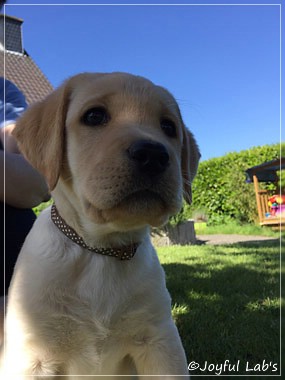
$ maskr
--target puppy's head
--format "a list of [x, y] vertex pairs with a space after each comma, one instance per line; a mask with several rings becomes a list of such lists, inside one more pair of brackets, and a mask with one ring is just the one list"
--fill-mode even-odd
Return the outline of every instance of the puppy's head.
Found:
[[77, 197], [81, 212], [94, 223], [112, 223], [132, 227], [148, 224], [155, 226], [161, 225], [181, 207], [183, 194], [187, 201], [191, 203], [191, 184], [196, 172], [200, 154], [193, 136], [184, 126], [177, 103], [170, 93], [164, 89], [141, 77], [121, 73], [103, 74], [88, 74], [78, 75], [68, 80], [42, 102], [30, 107], [18, 121], [14, 134], [23, 153], [33, 166], [45, 176], [51, 190], [61, 187], [67, 188]]

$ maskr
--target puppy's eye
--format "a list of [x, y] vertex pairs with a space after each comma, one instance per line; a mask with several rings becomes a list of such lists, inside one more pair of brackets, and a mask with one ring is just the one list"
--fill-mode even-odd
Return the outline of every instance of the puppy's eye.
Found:
[[110, 119], [110, 118], [106, 110], [102, 107], [95, 107], [86, 111], [81, 120], [85, 125], [90, 126], [98, 126], [106, 124]]
[[176, 131], [176, 126], [175, 124], [172, 120], [168, 119], [162, 119], [160, 124], [162, 129], [167, 136], [171, 137], [175, 137], [177, 136]]

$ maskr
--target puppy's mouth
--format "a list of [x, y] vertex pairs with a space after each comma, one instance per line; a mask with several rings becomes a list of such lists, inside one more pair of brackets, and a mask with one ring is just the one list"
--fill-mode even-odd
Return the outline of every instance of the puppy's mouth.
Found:
[[124, 197], [111, 209], [102, 211], [102, 214], [108, 219], [128, 227], [143, 225], [159, 226], [165, 223], [169, 216], [169, 206], [161, 194], [152, 190], [147, 189], [143, 190], [138, 190], [128, 194]]
[[96, 221], [100, 223], [113, 222], [118, 222], [124, 225], [133, 226], [149, 224], [150, 225], [157, 226], [165, 223], [165, 219], [169, 217], [169, 205], [165, 198], [159, 192], [152, 189], [145, 189], [141, 190], [136, 190], [130, 193], [125, 194], [114, 202], [110, 202], [108, 207], [103, 207], [101, 208], [92, 202], [87, 202], [85, 205], [89, 215], [95, 217]]
[[133, 204], [145, 202], [149, 202], [153, 203], [154, 202], [158, 202], [165, 203], [161, 195], [153, 190], [146, 189], [144, 190], [139, 190], [132, 193], [128, 195], [124, 198], [123, 197], [122, 202], [129, 202]]
[[181, 205], [181, 195], [179, 189], [180, 183], [178, 177], [169, 182], [165, 175], [152, 178], [140, 175], [139, 177], [125, 171], [118, 169], [117, 173], [100, 178], [92, 176], [85, 187], [86, 191], [84, 195], [84, 207], [88, 216], [92, 219], [102, 223], [114, 221], [120, 221], [120, 223], [128, 223], [132, 225], [145, 224], [156, 225], [164, 223], [167, 218], [177, 212]]

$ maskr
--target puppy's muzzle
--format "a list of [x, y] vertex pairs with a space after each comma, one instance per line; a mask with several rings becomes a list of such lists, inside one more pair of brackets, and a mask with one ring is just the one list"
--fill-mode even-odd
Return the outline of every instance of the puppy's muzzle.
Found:
[[163, 144], [157, 142], [145, 140], [140, 140], [131, 144], [127, 151], [129, 157], [135, 164], [140, 173], [149, 175], [153, 176], [156, 175], [161, 174], [165, 171], [169, 164], [170, 157], [166, 148]]

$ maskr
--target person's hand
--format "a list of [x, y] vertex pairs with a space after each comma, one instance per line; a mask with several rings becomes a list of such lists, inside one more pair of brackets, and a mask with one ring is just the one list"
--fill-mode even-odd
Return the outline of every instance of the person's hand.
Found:
[[10, 124], [0, 129], [0, 138], [3, 146], [5, 146], [5, 150], [6, 152], [15, 153], [19, 153], [19, 151], [16, 140], [15, 139], [12, 135], [12, 132], [15, 126], [15, 124]]

